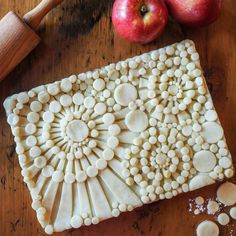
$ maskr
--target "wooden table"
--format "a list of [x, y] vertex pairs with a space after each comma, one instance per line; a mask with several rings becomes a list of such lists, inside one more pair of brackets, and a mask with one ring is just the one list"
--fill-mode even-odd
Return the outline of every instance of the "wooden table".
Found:
[[[70, 0], [63, 3], [61, 7], [54, 10], [46, 19], [39, 29], [39, 33], [44, 40], [40, 46], [22, 63], [18, 66], [14, 72], [0, 84], [0, 105], [9, 95], [60, 79], [73, 73], [77, 73], [101, 66], [175, 42], [187, 38], [193, 39], [201, 56], [201, 61], [214, 102], [224, 128], [229, 147], [234, 158], [236, 161], [236, 30], [235, 25], [236, 19], [235, 0], [225, 0], [223, 12], [219, 20], [208, 27], [200, 29], [187, 29], [170, 22], [164, 34], [154, 42], [145, 46], [128, 43], [121, 39], [115, 32], [110, 18], [112, 1], [104, 0]], [[130, 213], [125, 213], [118, 218], [105, 221], [96, 226], [84, 227], [78, 230], [71, 230], [57, 235], [79, 235], [83, 236], [90, 235], [117, 235], [129, 236], [133, 235], [186, 236], [194, 235], [196, 225], [204, 219], [214, 219], [208, 215], [194, 216], [188, 212], [188, 200], [199, 195], [210, 197], [215, 197], [216, 185], [191, 193], [183, 194], [171, 200], [167, 200], [142, 207]], [[20, 169], [14, 147], [13, 138], [6, 120], [5, 113], [1, 104], [0, 109], [0, 192], [0, 234], [6, 236], [29, 236], [44, 235], [44, 231], [37, 222], [35, 213], [31, 208], [31, 200], [27, 188], [23, 182], [20, 173]], [[12, 8], [21, 15], [29, 10], [39, 1], [35, 0], [28, 1], [6, 0], [0, 0], [0, 17]], [[234, 221], [233, 226], [221, 228], [221, 235], [229, 235], [230, 229], [234, 229], [234, 235], [236, 235], [236, 225]]]

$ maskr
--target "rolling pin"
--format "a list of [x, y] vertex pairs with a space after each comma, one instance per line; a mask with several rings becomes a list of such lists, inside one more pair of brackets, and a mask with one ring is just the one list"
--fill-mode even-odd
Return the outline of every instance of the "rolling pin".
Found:
[[35, 32], [45, 15], [54, 8], [64, 0], [43, 0], [32, 10], [23, 16], [23, 20], [15, 13], [11, 11], [1, 19], [0, 24], [0, 81], [4, 78], [25, 58], [39, 43], [41, 39]]

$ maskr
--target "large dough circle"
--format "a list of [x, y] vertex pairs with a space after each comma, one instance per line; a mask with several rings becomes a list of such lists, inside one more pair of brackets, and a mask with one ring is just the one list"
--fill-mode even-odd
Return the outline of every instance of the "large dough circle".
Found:
[[223, 136], [223, 130], [221, 126], [218, 123], [214, 122], [207, 122], [203, 124], [202, 123], [202, 128], [201, 135], [205, 140], [207, 142], [212, 144], [218, 142]]
[[128, 83], [126, 83], [119, 85], [115, 90], [114, 94], [114, 98], [117, 103], [123, 106], [128, 106], [128, 105], [131, 101], [135, 101], [137, 98], [137, 92], [136, 88], [132, 85]]
[[142, 111], [138, 110], [136, 110], [128, 113], [125, 118], [125, 123], [130, 131], [135, 132], [141, 132], [145, 130], [148, 126], [148, 118], [146, 114]]
[[201, 222], [197, 227], [196, 231], [197, 235], [198, 236], [218, 236], [219, 234], [219, 230], [218, 225], [211, 221], [206, 221], [208, 220]]
[[231, 206], [235, 204], [236, 204], [236, 185], [232, 183], [228, 182], [226, 182], [221, 185], [220, 186], [217, 191], [217, 197], [220, 202], [227, 206]]
[[214, 154], [209, 151], [205, 150], [201, 150], [194, 155], [193, 160], [193, 165], [197, 171], [198, 170], [200, 172], [208, 172], [212, 170], [215, 167], [216, 163], [216, 158]]
[[76, 142], [80, 142], [87, 138], [89, 133], [88, 127], [87, 126], [83, 121], [79, 120], [73, 120], [67, 125], [66, 129], [66, 133], [68, 137], [72, 140]]

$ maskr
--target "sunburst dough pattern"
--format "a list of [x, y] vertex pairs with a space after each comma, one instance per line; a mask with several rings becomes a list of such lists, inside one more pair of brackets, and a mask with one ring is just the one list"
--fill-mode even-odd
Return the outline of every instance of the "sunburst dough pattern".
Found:
[[199, 56], [192, 41], [188, 40], [89, 72], [80, 74], [12, 96], [6, 99], [4, 104], [15, 142], [24, 181], [28, 186], [33, 200], [32, 207], [36, 212], [38, 220], [48, 234], [71, 228], [94, 224], [111, 217], [117, 217], [121, 212], [130, 211], [143, 204], [175, 196], [181, 193], [196, 189], [233, 175], [232, 160], [224, 139], [223, 130], [217, 116], [200, 67]]

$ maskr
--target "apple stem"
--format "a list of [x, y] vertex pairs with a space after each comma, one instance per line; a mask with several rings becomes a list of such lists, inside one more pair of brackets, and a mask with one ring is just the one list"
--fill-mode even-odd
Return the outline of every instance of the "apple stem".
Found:
[[142, 5], [140, 11], [141, 11], [141, 15], [144, 16], [149, 10], [147, 6], [148, 5]]

